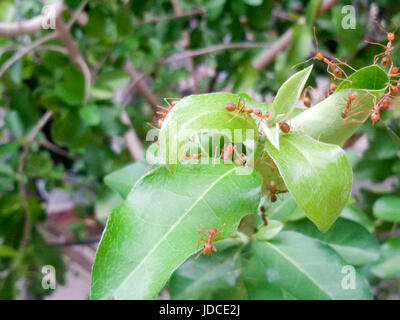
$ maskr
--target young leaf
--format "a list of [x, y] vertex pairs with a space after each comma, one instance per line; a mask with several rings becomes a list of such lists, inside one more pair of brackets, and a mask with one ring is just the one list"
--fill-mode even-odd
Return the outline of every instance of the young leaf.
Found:
[[270, 127], [265, 124], [267, 123], [261, 122], [260, 122], [260, 127], [263, 131], [266, 136], [270, 142], [275, 148], [279, 150], [280, 149], [279, 142], [279, 132], [280, 134], [279, 125], [277, 124], [274, 125], [276, 126], [272, 126]]
[[[357, 112], [371, 110], [373, 107], [373, 97], [365, 92], [366, 89], [372, 94], [378, 96], [384, 93], [387, 88], [388, 78], [386, 72], [376, 65], [364, 68], [352, 74], [349, 78], [352, 82], [347, 81], [343, 81], [334, 94], [332, 94], [326, 99], [311, 108], [306, 110], [291, 120], [290, 125], [298, 130], [302, 131], [313, 138], [323, 142], [341, 145], [360, 127], [360, 123], [353, 122], [350, 118], [346, 121], [342, 118], [341, 114], [345, 107], [349, 95], [354, 92], [358, 92], [358, 96], [352, 104], [352, 114]], [[364, 112], [352, 117], [356, 120], [360, 120], [366, 117], [367, 113]]]
[[161, 128], [159, 139], [160, 142], [159, 155], [169, 167], [173, 171], [177, 164], [182, 160], [182, 156], [186, 153], [189, 146], [197, 141], [195, 138], [201, 133], [214, 133], [227, 138], [226, 143], [233, 142], [242, 142], [246, 140], [255, 140], [258, 136], [258, 130], [254, 119], [246, 114], [239, 114], [237, 110], [230, 112], [226, 110], [224, 106], [229, 103], [233, 103], [237, 105], [239, 100], [239, 96], [229, 93], [210, 93], [212, 94], [192, 95], [181, 99], [168, 113]]
[[260, 197], [261, 179], [256, 171], [248, 175], [237, 175], [234, 165], [196, 166], [179, 165], [174, 176], [164, 167], [157, 168], [145, 176], [134, 186], [124, 203], [113, 211], [110, 216], [95, 258], [92, 275], [91, 299], [107, 299], [111, 297], [118, 299], [148, 299], [155, 298], [174, 270], [190, 256], [197, 251], [199, 235], [197, 231], [203, 226], [206, 231], [211, 227], [220, 228], [224, 223], [224, 237], [229, 237], [236, 228], [241, 218], [247, 214], [256, 212]]
[[381, 219], [385, 221], [396, 222], [400, 222], [400, 197], [389, 195], [387, 196], [383, 196], [378, 199], [374, 204], [373, 209], [373, 213], [376, 218]]
[[355, 289], [349, 290], [343, 286], [343, 282], [346, 275], [342, 273], [342, 269], [345, 264], [333, 250], [319, 241], [291, 231], [283, 231], [275, 238], [270, 241], [257, 241], [252, 244], [252, 253], [261, 261], [265, 276], [268, 281], [286, 291], [298, 299], [371, 299], [372, 297], [368, 284], [362, 275], [357, 272], [354, 273]]
[[283, 179], [288, 189], [297, 203], [305, 213], [310, 220], [314, 222], [320, 231], [326, 232], [338, 217], [349, 199], [352, 185], [352, 172], [351, 167], [343, 150], [337, 146], [319, 142], [305, 135], [291, 134], [293, 135], [283, 135], [280, 140], [281, 150], [279, 151], [267, 141], [266, 146], [268, 152], [276, 164]]
[[302, 92], [306, 82], [314, 65], [310, 65], [310, 66], [296, 73], [287, 80], [280, 88], [273, 102], [270, 116], [269, 121], [272, 125], [278, 121], [282, 121], [290, 118]]
[[357, 223], [343, 218], [339, 218], [329, 231], [324, 234], [318, 231], [318, 230], [313, 224], [308, 221], [304, 220], [292, 223], [285, 226], [285, 230], [292, 230], [319, 240], [333, 248], [348, 264], [355, 265], [360, 265], [376, 261], [379, 257], [379, 245], [377, 241], [370, 232], [367, 231], [364, 227]]
[[255, 235], [257, 239], [262, 240], [269, 240], [273, 238], [283, 229], [284, 225], [283, 223], [277, 220], [268, 220], [268, 225], [260, 227], [256, 235]]

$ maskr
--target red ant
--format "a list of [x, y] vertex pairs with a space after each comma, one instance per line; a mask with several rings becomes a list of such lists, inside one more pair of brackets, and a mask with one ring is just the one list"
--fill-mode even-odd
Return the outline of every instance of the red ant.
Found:
[[332, 93], [336, 91], [337, 87], [337, 86], [333, 81], [331, 84], [330, 82], [329, 92]]
[[386, 109], [390, 108], [391, 102], [392, 101], [389, 95], [390, 94], [385, 94], [377, 103], [377, 97], [368, 92], [367, 93], [373, 96], [374, 102], [374, 106], [372, 110], [366, 110], [360, 111], [352, 115], [353, 117], [357, 115], [362, 113], [367, 112], [368, 114], [366, 118], [361, 120], [351, 119], [353, 123], [364, 123], [370, 117], [373, 124], [378, 121], [380, 120], [380, 112], [382, 109]]
[[270, 114], [271, 113], [267, 112], [263, 114], [261, 110], [260, 109], [256, 109], [255, 111], [254, 109], [254, 115], [262, 119], [268, 119], [270, 116]]
[[[237, 152], [237, 147], [232, 144], [227, 144], [229, 145], [224, 145], [224, 147], [221, 151], [221, 156], [223, 160], [231, 160], [233, 159], [236, 164], [243, 165], [247, 162], [247, 156], [244, 154], [239, 154], [238, 150]], [[235, 155], [237, 156], [235, 160]]]
[[278, 191], [277, 190], [276, 185], [273, 180], [272, 182], [271, 180], [269, 189], [271, 196], [271, 202], [276, 202], [277, 200], [277, 195]]
[[355, 92], [349, 95], [347, 100], [346, 101], [346, 105], [344, 111], [342, 111], [341, 116], [344, 120], [346, 118], [349, 113], [351, 109], [351, 106], [354, 100], [357, 98], [358, 94]]
[[[207, 234], [202, 231], [203, 230], [198, 230], [198, 232], [201, 236], [198, 240], [198, 244], [197, 249], [198, 249], [200, 245], [200, 241], [204, 242], [204, 249], [199, 254], [196, 258], [197, 259], [202, 252], [204, 256], [205, 254], [209, 255], [212, 254], [212, 251], [217, 252], [217, 251], [212, 241], [215, 238], [219, 235], [224, 233], [223, 229], [226, 224], [224, 223], [218, 230], [215, 228], [209, 228]], [[204, 236], [204, 237], [208, 238], [206, 239], [200, 238]]]
[[[394, 95], [398, 94], [400, 87], [400, 79], [391, 79], [395, 77], [400, 77], [399, 70], [399, 68], [393, 65], [392, 65], [387, 74], [390, 80], [389, 85], [389, 93], [390, 95]], [[394, 84], [391, 83], [394, 82]]]
[[[159, 106], [157, 107], [166, 110], [164, 111], [158, 111], [157, 113], [162, 115], [158, 121], [159, 128], [160, 127], [161, 127], [167, 115], [171, 110], [179, 101], [181, 99], [177, 98], [164, 98], [163, 100], [167, 103], [168, 107], [169, 108], [165, 108], [161, 106]], [[167, 100], [173, 100], [171, 103]]]
[[279, 122], [278, 124], [281, 131], [285, 133], [288, 133], [290, 131], [290, 127], [289, 124], [288, 124], [285, 122]]
[[384, 66], [390, 65], [388, 64], [392, 62], [391, 53], [392, 49], [393, 51], [393, 47], [392, 43], [395, 39], [395, 34], [394, 34], [398, 28], [396, 25], [396, 29], [392, 32], [388, 32], [381, 27], [377, 21], [376, 22], [378, 26], [382, 31], [386, 33], [388, 42], [387, 45], [383, 45], [379, 43], [366, 41], [367, 43], [382, 46], [385, 50], [385, 51], [381, 53], [374, 56], [374, 63], [375, 65], [380, 58], [381, 58], [381, 64]]
[[316, 44], [316, 54], [312, 57], [305, 61], [297, 64], [292, 67], [293, 68], [294, 68], [299, 65], [306, 63], [311, 60], [315, 60], [322, 61], [326, 64], [327, 64], [327, 72], [335, 79], [340, 80], [344, 80], [349, 81], [349, 80], [341, 78], [343, 73], [347, 76], [345, 72], [338, 66], [340, 65], [344, 65], [355, 71], [355, 69], [351, 67], [351, 66], [337, 58], [330, 60], [323, 55], [319, 50], [319, 46], [316, 34], [315, 27], [314, 30], [314, 37]]
[[239, 97], [238, 104], [236, 105], [233, 103], [229, 103], [224, 106], [227, 111], [232, 112], [236, 110], [238, 111], [237, 115], [236, 115], [229, 120], [228, 122], [232, 121], [235, 118], [239, 115], [241, 114], [245, 114], [246, 116], [245, 120], [247, 125], [247, 116], [250, 116], [251, 118], [251, 114], [254, 112], [253, 109], [246, 109], [246, 101], [242, 101], [242, 99], [243, 98]]
[[311, 85], [310, 87], [309, 85], [304, 91], [299, 100], [303, 102], [304, 105], [308, 108], [312, 107], [311, 106], [311, 99], [306, 95], [308, 94], [310, 89], [312, 89]]
[[261, 206], [260, 209], [261, 213], [261, 217], [263, 221], [264, 226], [267, 226], [268, 224], [268, 222], [266, 212], [266, 208], [263, 206]]

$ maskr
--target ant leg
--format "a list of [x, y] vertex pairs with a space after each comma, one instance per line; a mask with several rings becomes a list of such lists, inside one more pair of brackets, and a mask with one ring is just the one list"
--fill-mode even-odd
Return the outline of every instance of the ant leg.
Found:
[[215, 252], [217, 252], [217, 250], [215, 246], [213, 244], [212, 250]]
[[200, 243], [200, 241], [207, 242], [207, 240], [200, 238], [198, 240], [198, 244], [197, 249], [199, 249]]
[[298, 66], [306, 63], [312, 60], [314, 58], [312, 57], [303, 62], [298, 63], [291, 67], [291, 69], [293, 69]]
[[357, 70], [345, 62], [340, 60], [341, 59], [339, 59], [335, 57], [334, 60], [335, 60], [339, 63], [336, 64], [340, 65], [344, 65], [349, 68], [353, 70], [353, 71], [357, 71]]
[[366, 40], [365, 42], [369, 44], [377, 45], [382, 47], [386, 49], [388, 47], [380, 43], [375, 42], [371, 42]]

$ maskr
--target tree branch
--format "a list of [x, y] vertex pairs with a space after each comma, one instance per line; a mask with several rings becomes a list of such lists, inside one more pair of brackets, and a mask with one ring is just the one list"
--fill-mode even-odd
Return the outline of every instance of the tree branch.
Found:
[[125, 71], [129, 73], [133, 81], [136, 79], [139, 79], [136, 85], [136, 88], [139, 93], [143, 96], [153, 109], [153, 110], [158, 111], [162, 110], [159, 106], [161, 102], [159, 98], [152, 92], [148, 86], [144, 80], [143, 82], [143, 76], [140, 72], [136, 70], [132, 63], [129, 60], [125, 65], [124, 67]]
[[39, 133], [49, 120], [53, 114], [54, 111], [48, 110], [41, 118], [36, 125], [24, 144], [23, 149], [18, 166], [18, 176], [19, 192], [24, 212], [25, 222], [23, 229], [23, 233], [19, 247], [19, 252], [18, 259], [16, 265], [17, 267], [23, 256], [25, 251], [29, 240], [32, 226], [29, 207], [27, 189], [24, 180], [24, 170], [26, 159], [30, 149], [31, 144], [35, 139]]
[[[196, 95], [198, 92], [198, 82], [196, 76], [196, 71], [194, 63], [193, 57], [190, 57], [187, 59], [188, 63], [190, 72], [193, 82], [193, 90]], [[178, 15], [182, 14], [183, 12], [179, 4], [179, 0], [171, 0], [171, 1], [175, 14]], [[185, 29], [182, 34], [183, 37], [185, 42], [184, 47], [187, 48], [190, 43], [190, 33], [189, 29]]]
[[[31, 43], [27, 46], [16, 52], [1, 66], [0, 71], [0, 79], [4, 74], [13, 64], [26, 55], [42, 46], [42, 44], [47, 42], [53, 40], [57, 39], [58, 37], [57, 31], [53, 31], [55, 32], [46, 35], [38, 39]], [[75, 12], [70, 20], [67, 25], [68, 31], [73, 24], [78, 18], [84, 8], [83, 4], [87, 4], [87, 0], [84, 0]], [[66, 50], [64, 54], [67, 54]]]
[[85, 84], [85, 88], [84, 101], [88, 100], [90, 94], [91, 80], [91, 73], [89, 68], [85, 60], [80, 52], [77, 44], [70, 32], [70, 30], [64, 21], [61, 14], [56, 18], [56, 30], [58, 38], [61, 43], [66, 49], [71, 60], [75, 65], [76, 67], [80, 69], [84, 77]]
[[[48, 19], [47, 15], [41, 14], [31, 19], [23, 21], [13, 22], [0, 22], [0, 37], [13, 37], [22, 35], [33, 34], [43, 29], [43, 25]], [[49, 5], [50, 9], [49, 12], [55, 12], [57, 15], [61, 13], [63, 9], [63, 1], [59, 1]]]
[[202, 8], [198, 8], [188, 12], [182, 12], [178, 14], [167, 15], [162, 17], [156, 17], [150, 18], [139, 23], [137, 26], [141, 26], [145, 24], [161, 22], [161, 21], [170, 20], [186, 17], [189, 17], [198, 15], [202, 15], [206, 13], [206, 10]]
[[242, 48], [264, 48], [270, 46], [270, 44], [264, 43], [258, 43], [245, 42], [241, 43], [234, 43], [222, 44], [211, 46], [204, 48], [193, 50], [187, 50], [181, 53], [174, 54], [167, 58], [163, 59], [160, 63], [162, 65], [168, 64], [179, 60], [184, 59], [191, 57], [202, 55], [219, 51], [226, 50]]
[[[292, 37], [292, 29], [289, 29], [271, 46], [272, 47], [257, 57], [253, 62], [253, 67], [259, 72], [265, 69], [275, 58], [278, 54], [280, 52], [287, 48], [290, 45]], [[318, 11], [317, 16], [318, 17], [330, 9], [336, 4], [338, 0], [324, 0], [321, 4]]]

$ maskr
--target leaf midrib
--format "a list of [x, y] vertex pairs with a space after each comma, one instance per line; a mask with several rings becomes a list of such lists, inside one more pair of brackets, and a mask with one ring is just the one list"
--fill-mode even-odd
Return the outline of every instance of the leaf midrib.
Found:
[[284, 257], [290, 263], [296, 267], [302, 273], [313, 283], [320, 289], [322, 293], [323, 293], [331, 299], [334, 300], [335, 298], [330, 295], [331, 294], [326, 293], [318, 282], [308, 273], [299, 265], [281, 250], [270, 242], [266, 241], [265, 243], [269, 246], [274, 250]]
[[117, 291], [124, 286], [124, 285], [146, 261], [153, 253], [159, 246], [162, 242], [166, 240], [168, 236], [181, 222], [189, 213], [205, 196], [211, 189], [225, 177], [235, 170], [235, 168], [232, 168], [222, 175], [217, 178], [196, 200], [189, 209], [185, 210], [183, 214], [170, 228], [164, 235], [152, 248], [146, 255], [142, 260], [128, 275], [114, 291], [114, 296]]

